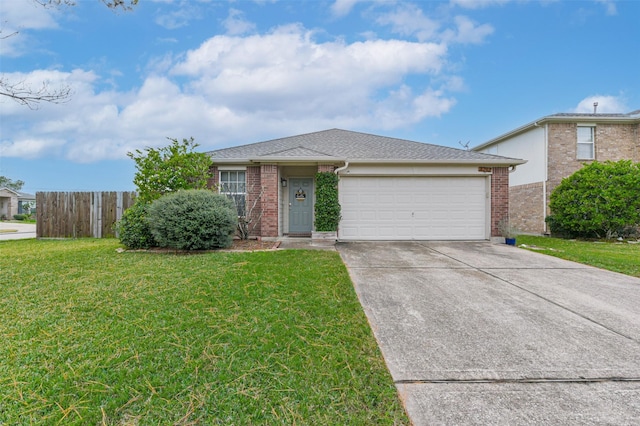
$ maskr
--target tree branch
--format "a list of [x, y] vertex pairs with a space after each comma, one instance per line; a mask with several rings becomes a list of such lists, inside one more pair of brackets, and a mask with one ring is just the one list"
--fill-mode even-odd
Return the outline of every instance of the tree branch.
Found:
[[4, 78], [0, 78], [0, 96], [4, 96], [12, 99], [22, 105], [28, 106], [31, 109], [37, 109], [40, 102], [47, 102], [55, 104], [61, 104], [69, 101], [71, 96], [71, 87], [63, 85], [56, 89], [51, 88], [48, 82], [44, 81], [40, 87], [36, 89], [28, 85], [23, 81], [13, 83]]

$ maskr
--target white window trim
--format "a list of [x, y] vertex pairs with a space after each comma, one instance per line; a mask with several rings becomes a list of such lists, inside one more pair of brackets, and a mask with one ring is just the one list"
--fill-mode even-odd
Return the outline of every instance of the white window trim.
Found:
[[248, 166], [218, 166], [218, 171], [246, 171], [247, 167]]
[[[595, 160], [595, 144], [596, 128], [596, 124], [592, 123], [577, 123], [576, 132], [576, 160]], [[578, 129], [584, 127], [592, 129], [592, 138], [591, 142], [581, 142], [578, 138]], [[580, 145], [591, 145], [591, 157], [580, 156], [580, 150], [578, 149]]]
[[[218, 193], [226, 195], [230, 195], [234, 198], [239, 195], [242, 195], [244, 199], [243, 203], [244, 203], [243, 209], [246, 209], [247, 189], [247, 178], [246, 167], [224, 167], [224, 169], [218, 169]], [[244, 172], [244, 192], [223, 192], [222, 172]], [[236, 203], [236, 201], [233, 202]]]

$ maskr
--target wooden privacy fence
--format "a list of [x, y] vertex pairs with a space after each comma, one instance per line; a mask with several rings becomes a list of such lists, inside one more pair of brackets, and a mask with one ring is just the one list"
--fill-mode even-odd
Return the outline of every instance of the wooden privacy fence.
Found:
[[41, 238], [73, 238], [90, 237], [99, 238], [116, 236], [112, 225], [122, 217], [122, 213], [133, 204], [136, 192], [36, 192], [36, 237]]

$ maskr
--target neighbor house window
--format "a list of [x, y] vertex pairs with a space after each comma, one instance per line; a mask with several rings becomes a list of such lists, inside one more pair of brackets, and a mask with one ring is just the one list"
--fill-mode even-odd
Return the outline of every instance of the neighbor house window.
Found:
[[233, 200], [238, 212], [238, 216], [244, 216], [246, 197], [246, 172], [243, 170], [230, 170], [228, 171], [220, 171], [220, 192], [226, 195]]
[[594, 159], [595, 126], [577, 126], [577, 159], [591, 160]]

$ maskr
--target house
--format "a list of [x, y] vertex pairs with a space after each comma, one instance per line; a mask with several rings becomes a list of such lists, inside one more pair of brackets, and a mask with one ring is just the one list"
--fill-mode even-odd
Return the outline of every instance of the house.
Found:
[[13, 216], [17, 214], [22, 214], [26, 213], [26, 209], [22, 207], [28, 203], [31, 206], [35, 206], [35, 196], [31, 194], [20, 192], [3, 186], [0, 190], [0, 219], [5, 220], [13, 219]]
[[640, 163], [640, 109], [626, 114], [591, 114], [563, 113], [546, 116], [502, 135], [472, 149], [475, 152], [527, 159], [527, 163], [517, 168], [510, 176], [510, 214], [511, 224], [523, 231], [533, 233], [547, 233], [545, 218], [550, 212], [548, 207], [551, 193], [560, 184], [562, 179], [572, 174], [585, 164], [595, 160], [600, 161], [628, 159]]
[[210, 186], [221, 188], [240, 202], [241, 207], [251, 219], [250, 234], [255, 237], [274, 238], [285, 236], [309, 236], [314, 230], [314, 179], [317, 172], [332, 172], [339, 176], [338, 192], [342, 213], [337, 236], [342, 241], [365, 240], [484, 240], [498, 235], [498, 223], [508, 215], [508, 191], [509, 171], [526, 161], [429, 144], [338, 129], [316, 132], [208, 152], [213, 162]]

